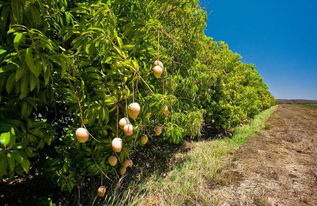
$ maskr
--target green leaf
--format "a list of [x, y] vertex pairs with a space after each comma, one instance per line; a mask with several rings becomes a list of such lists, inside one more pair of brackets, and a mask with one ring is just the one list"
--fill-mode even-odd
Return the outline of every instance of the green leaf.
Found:
[[8, 94], [10, 94], [12, 90], [15, 83], [15, 73], [12, 73], [7, 80], [6, 86], [6, 90]]
[[22, 156], [21, 161], [21, 163], [20, 163], [23, 169], [27, 174], [28, 172], [30, 167], [30, 163], [28, 159], [27, 158], [23, 158]]
[[105, 30], [101, 29], [103, 28], [93, 27], [91, 27], [87, 30], [98, 31], [104, 34], [105, 34]]
[[9, 34], [17, 32], [24, 32], [28, 30], [29, 29], [25, 26], [21, 25], [13, 25], [11, 29], [6, 33]]
[[115, 104], [117, 101], [116, 97], [108, 95], [106, 95], [106, 99], [105, 102], [109, 104]]
[[13, 153], [8, 153], [7, 155], [9, 167], [9, 170], [12, 172], [14, 172], [15, 166], [15, 160], [13, 156]]
[[6, 50], [2, 49], [0, 49], [0, 55], [6, 52]]
[[140, 70], [139, 69], [139, 65], [137, 60], [132, 60], [133, 65], [136, 71]]
[[29, 89], [28, 91], [29, 79], [28, 75], [24, 75], [21, 81], [21, 93], [19, 98], [22, 99], [27, 96]]
[[134, 48], [136, 46], [134, 45], [124, 45], [123, 48], [127, 50], [130, 50]]
[[31, 74], [30, 77], [30, 81], [29, 79], [30, 83], [30, 91], [33, 91], [36, 86], [38, 82], [38, 80], [35, 76]]
[[6, 133], [2, 133], [0, 136], [0, 143], [5, 147], [9, 144], [11, 135], [10, 132], [4, 132]]
[[24, 73], [24, 69], [25, 68], [21, 67], [16, 71], [15, 78], [16, 82], [18, 82], [21, 78]]
[[11, 23], [19, 24], [23, 23], [21, 22], [23, 15], [23, 6], [22, 2], [21, 2], [18, 0], [11, 0], [12, 16], [12, 21]]
[[60, 56], [61, 62], [60, 60], [61, 72], [61, 77], [64, 77], [66, 73], [67, 69], [67, 64], [66, 60], [68, 59], [61, 57]]
[[41, 73], [41, 69], [40, 65], [35, 65], [34, 60], [32, 54], [32, 48], [27, 48], [25, 54], [25, 59], [28, 66], [32, 73], [37, 77], [39, 77], [40, 73]]
[[23, 100], [22, 105], [21, 111], [22, 117], [28, 117], [31, 109], [30, 109], [28, 104], [25, 100], [24, 102]]
[[71, 16], [70, 12], [65, 12], [65, 16], [66, 24], [69, 25], [71, 20]]
[[119, 48], [117, 46], [113, 46], [113, 48], [117, 51], [120, 56], [124, 56], [124, 52]]
[[85, 52], [89, 55], [90, 54], [90, 50], [91, 44], [87, 44], [85, 47]]
[[[32, 21], [34, 22], [31, 22], [35, 25], [40, 25], [42, 21], [40, 10], [38, 7], [34, 6], [28, 8], [31, 9], [28, 11], [32, 14], [29, 16], [32, 16]], [[33, 3], [37, 0], [29, 0], [32, 2], [33, 1]]]
[[111, 62], [113, 58], [110, 56], [109, 55], [106, 59], [106, 61], [105, 59], [103, 63], [110, 63]]
[[119, 47], [120, 48], [124, 47], [123, 46], [123, 43], [121, 38], [118, 36], [117, 35], [117, 39]]
[[50, 78], [50, 72], [48, 69], [44, 74], [44, 82], [45, 86], [48, 85]]
[[18, 47], [23, 36], [23, 33], [17, 33], [14, 39], [14, 43], [13, 41], [14, 45], [14, 47], [16, 51], [18, 51]]
[[16, 137], [14, 128], [11, 128], [11, 135], [10, 139], [9, 146], [12, 147], [15, 145], [16, 141]]

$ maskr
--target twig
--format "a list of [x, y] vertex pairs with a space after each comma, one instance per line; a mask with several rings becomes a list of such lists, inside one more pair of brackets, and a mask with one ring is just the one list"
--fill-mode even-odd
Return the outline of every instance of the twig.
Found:
[[83, 127], [87, 130], [88, 133], [96, 142], [101, 143], [101, 142], [92, 135], [88, 130], [84, 124], [83, 123]]
[[95, 195], [95, 197], [92, 203], [92, 206], [94, 206], [95, 202], [97, 199], [97, 195]]
[[84, 126], [83, 113], [81, 103], [79, 99], [78, 100], [77, 99], [80, 111], [80, 116], [82, 128]]
[[177, 41], [175, 37], [174, 37], [163, 29], [164, 28], [158, 28], [159, 32], [160, 31], [172, 40], [177, 44], [178, 47], [180, 43]]
[[117, 105], [116, 119], [116, 137], [118, 137], [118, 132], [119, 128], [118, 130], [119, 115], [119, 102], [118, 100]]
[[138, 75], [146, 86], [147, 86], [150, 91], [154, 94], [154, 92], [153, 91], [143, 78], [138, 72]]
[[91, 154], [93, 158], [94, 162], [102, 174], [109, 180], [113, 183], [115, 182], [111, 181], [113, 180], [109, 178], [99, 165], [96, 160], [93, 154], [91, 152]]

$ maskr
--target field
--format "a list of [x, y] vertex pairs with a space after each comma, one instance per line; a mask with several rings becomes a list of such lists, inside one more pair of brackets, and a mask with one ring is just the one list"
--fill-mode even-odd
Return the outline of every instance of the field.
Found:
[[316, 171], [317, 167], [316, 160], [317, 153], [316, 149], [317, 145], [317, 110], [290, 105], [280, 105], [278, 109], [268, 121], [266, 129], [261, 131], [257, 138], [253, 138], [245, 145], [238, 150], [232, 157], [234, 159], [232, 167], [224, 173], [235, 174], [236, 180], [224, 186], [215, 188], [212, 193], [221, 198], [221, 204], [228, 205], [242, 204], [243, 205], [317, 205], [317, 199], [316, 195], [317, 189], [317, 175]]
[[317, 100], [301, 99], [276, 99], [279, 104], [296, 104], [300, 105], [305, 104], [317, 104]]
[[296, 106], [308, 107], [309, 108], [317, 109], [317, 104], [296, 104]]

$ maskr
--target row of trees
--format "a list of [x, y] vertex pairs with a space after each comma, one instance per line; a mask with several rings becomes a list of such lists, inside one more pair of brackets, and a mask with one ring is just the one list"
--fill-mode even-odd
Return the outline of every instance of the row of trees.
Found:
[[[145, 1], [131, 0], [7, 0], [0, 3], [0, 177], [5, 178], [28, 173], [30, 168], [38, 170], [48, 176], [65, 191], [70, 191], [89, 176], [116, 174], [124, 161], [133, 153], [134, 148], [140, 145], [141, 136], [147, 135], [150, 143], [152, 138], [159, 138], [174, 143], [180, 143], [185, 136], [199, 137], [202, 124], [208, 124], [217, 132], [231, 131], [235, 126], [274, 104], [274, 99], [253, 65], [242, 63], [239, 55], [232, 52], [225, 43], [214, 41], [204, 34], [206, 23], [206, 12], [199, 7], [198, 0], [151, 0]], [[140, 114], [135, 120], [129, 119], [134, 128], [133, 136], [127, 136], [118, 126], [119, 118], [128, 117], [127, 106], [133, 102], [138, 102], [141, 108]], [[75, 132], [78, 127], [86, 127], [92, 137], [83, 145], [76, 140]], [[154, 61], [158, 59], [164, 63], [164, 71], [161, 78], [156, 78], [152, 71]], [[110, 144], [115, 137], [121, 138], [123, 142], [123, 151], [115, 153]], [[108, 157], [115, 155], [120, 162], [115, 166], [108, 164]], [[162, 134], [156, 137], [155, 126], [163, 128]], [[161, 113], [167, 106], [171, 114], [165, 116]]]

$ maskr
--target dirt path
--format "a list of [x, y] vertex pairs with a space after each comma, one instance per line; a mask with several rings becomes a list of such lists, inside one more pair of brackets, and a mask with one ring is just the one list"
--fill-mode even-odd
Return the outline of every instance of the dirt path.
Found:
[[250, 139], [248, 143], [243, 146], [234, 154], [233, 160], [233, 167], [222, 173], [234, 177], [229, 185], [218, 187], [212, 191], [220, 205], [232, 206], [239, 205], [278, 206], [276, 205], [291, 206], [296, 205], [300, 206], [311, 205], [317, 206], [317, 109], [312, 109], [290, 105], [280, 105], [278, 109], [272, 116], [267, 123], [267, 130], [262, 130], [258, 137]]

